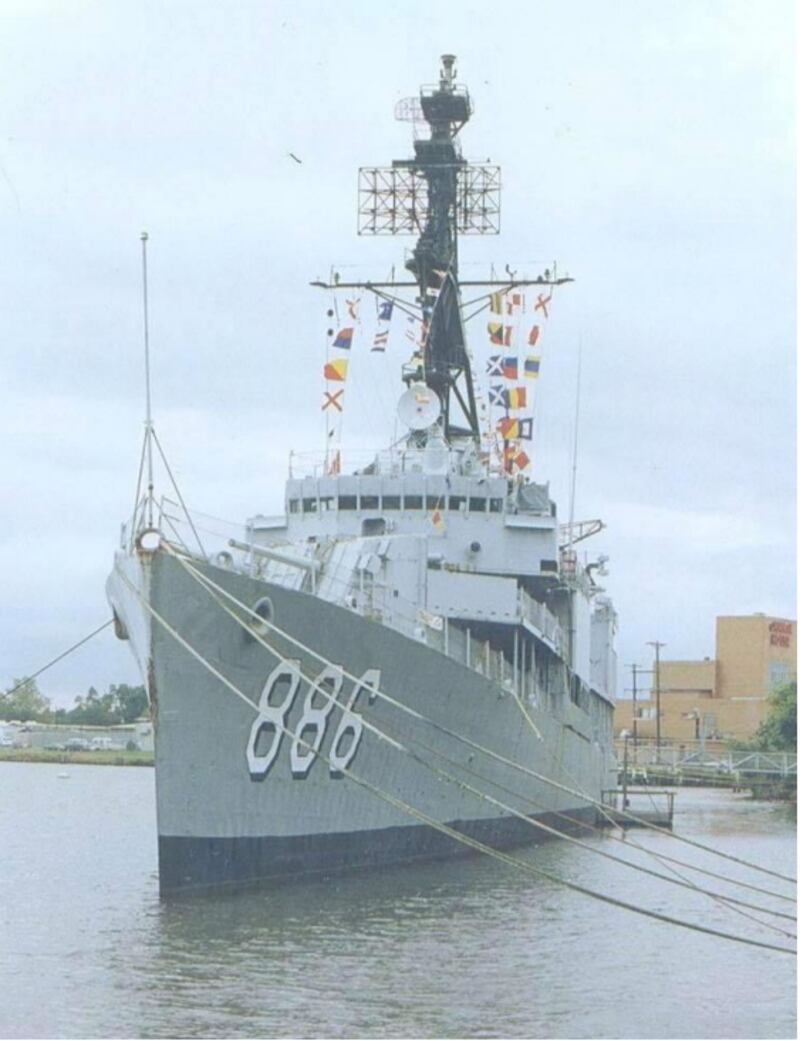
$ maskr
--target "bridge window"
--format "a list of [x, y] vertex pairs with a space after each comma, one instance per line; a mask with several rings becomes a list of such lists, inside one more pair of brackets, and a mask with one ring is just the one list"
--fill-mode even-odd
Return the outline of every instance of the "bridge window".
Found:
[[406, 495], [404, 498], [404, 508], [408, 510], [423, 509], [423, 499], [421, 495]]
[[503, 498], [489, 498], [489, 512], [494, 513], [501, 513], [503, 508]]
[[379, 497], [376, 495], [362, 495], [360, 504], [362, 509], [379, 509]]
[[357, 497], [353, 495], [338, 496], [338, 506], [339, 510], [357, 510]]
[[433, 495], [428, 495], [426, 498], [426, 509], [430, 511], [443, 509], [445, 505], [445, 496], [441, 495], [437, 496]]
[[383, 495], [382, 508], [386, 510], [399, 510], [401, 507], [401, 500], [399, 495]]
[[450, 496], [448, 505], [450, 510], [460, 510], [466, 502], [466, 497], [462, 496]]
[[289, 512], [293, 514], [299, 512], [300, 503], [298, 499], [290, 499], [289, 502]]
[[469, 497], [469, 512], [486, 512], [486, 504], [487, 500], [485, 498]]
[[335, 497], [331, 496], [324, 496], [319, 499], [320, 505], [320, 511], [325, 512], [333, 510], [334, 508]]
[[303, 513], [313, 513], [317, 512], [317, 502], [316, 498], [305, 498], [302, 500], [303, 506]]

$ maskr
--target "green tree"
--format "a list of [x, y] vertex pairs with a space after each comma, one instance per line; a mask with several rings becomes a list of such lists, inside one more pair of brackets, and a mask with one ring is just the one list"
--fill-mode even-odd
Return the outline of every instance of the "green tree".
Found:
[[130, 686], [126, 684], [110, 686], [104, 694], [100, 695], [94, 687], [90, 687], [86, 695], [76, 697], [74, 707], [64, 714], [64, 718], [58, 720], [79, 725], [100, 726], [111, 726], [116, 724], [132, 722], [148, 711], [147, 695], [143, 686]]
[[131, 723], [142, 716], [148, 714], [148, 700], [144, 686], [130, 686], [126, 684], [121, 684], [117, 686], [112, 686], [109, 690], [113, 693], [117, 712], [122, 723]]
[[110, 691], [101, 696], [96, 689], [92, 686], [85, 697], [79, 696], [75, 698], [75, 707], [67, 714], [69, 722], [80, 725], [97, 726], [108, 726], [119, 722], [113, 695]]
[[775, 689], [769, 698], [770, 708], [769, 714], [759, 727], [756, 736], [758, 747], [763, 750], [773, 750], [784, 751], [795, 750], [797, 746], [797, 682], [793, 681]]
[[15, 679], [8, 691], [0, 695], [0, 718], [7, 720], [32, 721], [47, 721], [50, 716], [50, 701], [41, 694], [34, 679]]

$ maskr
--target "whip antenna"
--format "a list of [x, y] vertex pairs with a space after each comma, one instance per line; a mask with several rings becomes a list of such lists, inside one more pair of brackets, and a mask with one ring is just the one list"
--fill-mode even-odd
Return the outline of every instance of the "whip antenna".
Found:
[[578, 437], [582, 357], [582, 336], [579, 341], [575, 399], [575, 415], [573, 437], [573, 445], [570, 490], [569, 521], [569, 550], [572, 550], [574, 542], [574, 520], [576, 485], [578, 452]]
[[153, 525], [153, 492], [154, 488], [152, 444], [153, 428], [152, 420], [149, 345], [148, 296], [147, 263], [147, 249], [148, 233], [144, 230], [141, 234], [142, 252], [143, 319], [143, 327], [145, 362], [146, 404], [145, 439], [147, 463], [147, 524], [151, 529]]

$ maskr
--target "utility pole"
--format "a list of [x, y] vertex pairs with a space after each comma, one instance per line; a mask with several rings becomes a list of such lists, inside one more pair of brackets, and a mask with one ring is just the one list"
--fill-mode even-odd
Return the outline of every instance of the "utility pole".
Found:
[[[628, 741], [631, 735], [627, 729], [623, 729], [620, 735], [623, 739], [624, 744], [623, 767], [622, 800], [622, 807], [623, 813], [627, 810], [629, 802], [627, 795], [628, 783], [628, 771], [629, 767], [628, 760]], [[625, 828], [625, 818], [623, 817], [622, 827]]]
[[632, 678], [633, 682], [632, 691], [632, 703], [633, 707], [632, 722], [632, 736], [634, 749], [636, 748], [638, 740], [637, 717], [637, 675], [640, 670], [637, 664], [631, 664], [628, 666], [632, 671]]
[[665, 643], [657, 641], [647, 641], [647, 644], [653, 647], [655, 652], [655, 663], [654, 667], [655, 679], [656, 705], [656, 745], [658, 750], [660, 750], [661, 744], [661, 719], [660, 696], [661, 691], [660, 682], [660, 649], [666, 646]]

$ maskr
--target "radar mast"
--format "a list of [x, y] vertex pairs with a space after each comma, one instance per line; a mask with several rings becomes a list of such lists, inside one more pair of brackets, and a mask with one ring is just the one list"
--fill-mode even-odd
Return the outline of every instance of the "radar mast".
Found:
[[455, 55], [443, 55], [439, 84], [421, 87], [419, 99], [404, 99], [396, 109], [397, 117], [415, 123], [414, 159], [395, 160], [390, 168], [361, 168], [359, 192], [360, 234], [419, 234], [417, 242], [406, 266], [417, 282], [423, 322], [422, 379], [437, 395], [441, 403], [443, 433], [447, 441], [465, 437], [480, 441], [480, 427], [462, 314], [458, 269], [458, 233], [483, 234], [499, 232], [499, 167], [488, 165], [471, 165], [462, 157], [457, 135], [473, 113], [467, 89], [456, 82]]

